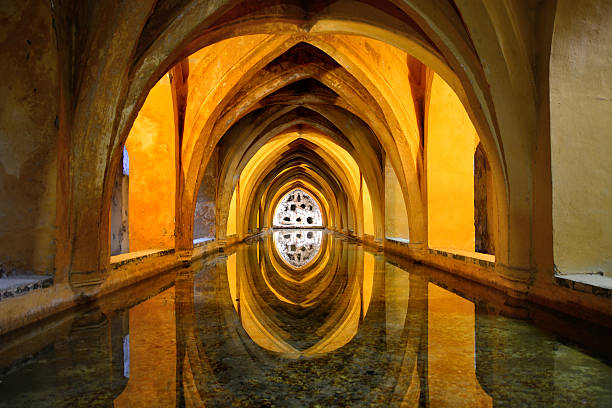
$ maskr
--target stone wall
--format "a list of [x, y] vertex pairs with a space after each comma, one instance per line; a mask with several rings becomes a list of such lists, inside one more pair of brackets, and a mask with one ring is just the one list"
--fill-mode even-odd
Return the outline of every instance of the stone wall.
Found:
[[612, 157], [612, 67], [611, 63], [612, 47], [612, 3], [608, 1], [576, 0], [559, 0], [557, 6], [550, 61], [550, 111], [553, 235], [554, 262], [559, 273], [599, 273], [610, 274], [612, 270], [612, 191], [611, 185]]
[[194, 219], [193, 235], [194, 239], [203, 238], [214, 238], [216, 235], [216, 193], [218, 166], [218, 151], [215, 150], [206, 168], [202, 182], [198, 191]]
[[486, 254], [494, 254], [494, 247], [492, 225], [493, 218], [491, 212], [491, 204], [492, 196], [490, 198], [492, 187], [490, 167], [481, 144], [479, 144], [474, 155], [474, 216], [475, 238], [475, 251]]
[[116, 174], [114, 183], [112, 200], [111, 205], [111, 256], [129, 252], [129, 166], [127, 156], [127, 152], [124, 148], [124, 154], [122, 162]]
[[57, 168], [57, 146], [59, 122], [59, 69], [58, 50], [50, 2], [33, 0], [29, 1], [4, 1], [0, 6], [0, 70], [0, 151], [0, 273], [24, 272], [47, 273], [53, 270], [55, 259], [56, 188]]

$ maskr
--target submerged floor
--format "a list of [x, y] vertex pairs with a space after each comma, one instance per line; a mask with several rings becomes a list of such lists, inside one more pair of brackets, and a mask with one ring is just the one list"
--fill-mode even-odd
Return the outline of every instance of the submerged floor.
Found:
[[220, 407], [237, 406], [316, 407], [405, 406], [409, 407], [576, 406], [612, 407], [612, 369], [610, 365], [609, 332], [534, 309], [528, 311], [532, 322], [502, 316], [508, 308], [489, 290], [446, 276], [442, 272], [383, 256], [322, 230], [283, 230], [237, 246], [226, 253], [171, 272], [32, 329], [18, 337], [0, 339], [0, 407], [84, 406], [147, 407]]

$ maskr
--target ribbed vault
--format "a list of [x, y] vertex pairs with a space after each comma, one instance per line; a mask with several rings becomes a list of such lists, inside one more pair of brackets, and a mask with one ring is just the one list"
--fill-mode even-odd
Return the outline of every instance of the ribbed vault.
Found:
[[[125, 18], [126, 27], [141, 27], [109, 40], [102, 32], [93, 43], [78, 43], [79, 48], [95, 47], [108, 49], [115, 59], [91, 59], [76, 76], [102, 78], [94, 84], [84, 80], [75, 100], [81, 101], [71, 121], [69, 159], [68, 175], [91, 175], [86, 183], [74, 181], [59, 186], [71, 190], [66, 208], [58, 211], [58, 225], [67, 225], [58, 234], [58, 240], [67, 243], [58, 259], [58, 271], [70, 270], [72, 283], [88, 285], [102, 279], [108, 267], [108, 217], [116, 169], [130, 131], [151, 90], [165, 77], [170, 81], [176, 136], [176, 182], [174, 247], [181, 253], [190, 251], [193, 244], [193, 219], [207, 169], [220, 169], [214, 191], [216, 239], [224, 241], [229, 207], [236, 206], [235, 238], [241, 239], [268, 226], [269, 206], [285, 185], [298, 181], [309, 184], [329, 210], [328, 227], [382, 244], [385, 237], [385, 174], [391, 170], [396, 181], [400, 215], [405, 211], [411, 246], [417, 252], [428, 247], [428, 194], [425, 156], [432, 83], [438, 77], [457, 100], [478, 137], [489, 161], [493, 192], [497, 198], [495, 239], [498, 272], [512, 281], [527, 281], [531, 268], [531, 213], [531, 178], [525, 172], [532, 154], [525, 139], [534, 132], [534, 92], [517, 94], [517, 82], [533, 83], [527, 52], [505, 53], [503, 47], [524, 34], [497, 19], [510, 13], [500, 5], [458, 2], [341, 0], [312, 2], [273, 0], [253, 3], [233, 1], [216, 3], [194, 0], [161, 3], [143, 2], [128, 10], [118, 6], [114, 11]], [[322, 143], [300, 137], [259, 159], [262, 163], [243, 180], [243, 171], [260, 150], [286, 132], [318, 134]], [[482, 15], [491, 23], [468, 29], [462, 16]], [[358, 166], [359, 174], [353, 172], [337, 152], [344, 151]], [[487, 36], [500, 40], [487, 49], [480, 41]], [[495, 75], [484, 69], [483, 59], [496, 68]], [[102, 137], [90, 137], [91, 128]], [[84, 157], [96, 150], [96, 157]], [[518, 156], [509, 161], [505, 154]], [[511, 233], [509, 223], [518, 229]]]
[[[15, 311], [1, 316], [0, 333], [41, 320], [82, 300], [92, 300], [165, 270], [232, 247], [239, 242], [272, 233], [274, 208], [290, 190], [302, 189], [320, 205], [324, 232], [426, 264], [491, 288], [519, 309], [528, 301], [603, 323], [612, 312], [609, 300], [599, 289], [574, 285], [588, 274], [607, 274], [612, 246], [608, 218], [612, 198], [608, 184], [610, 80], [600, 74], [608, 68], [611, 1], [415, 0], [142, 0], [134, 1], [87, 1], [11, 2], [0, 30], [5, 40], [2, 96], [7, 108], [0, 115], [0, 192], [0, 275], [50, 275], [55, 288], [41, 292], [41, 306], [34, 312], [25, 297], [15, 301]], [[151, 269], [136, 261], [144, 253], [157, 254]]]

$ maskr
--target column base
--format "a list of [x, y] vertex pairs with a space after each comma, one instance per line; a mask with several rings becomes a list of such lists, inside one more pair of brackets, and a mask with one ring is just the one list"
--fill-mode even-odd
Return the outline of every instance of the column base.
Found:
[[514, 297], [520, 298], [527, 295], [533, 281], [533, 269], [515, 267], [499, 263], [496, 263], [495, 268], [496, 273], [504, 280], [504, 285], [514, 293], [511, 295], [519, 295]]

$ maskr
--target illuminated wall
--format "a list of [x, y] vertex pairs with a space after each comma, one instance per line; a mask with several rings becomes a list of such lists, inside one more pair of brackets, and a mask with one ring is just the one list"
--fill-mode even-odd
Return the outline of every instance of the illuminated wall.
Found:
[[175, 158], [175, 143], [174, 116], [170, 84], [167, 74], [152, 88], [130, 132], [126, 144], [130, 160], [129, 220], [130, 252], [158, 248], [174, 248], [175, 190], [176, 181]]
[[227, 230], [226, 234], [228, 237], [236, 234], [237, 232], [236, 226], [237, 220], [237, 203], [238, 185], [234, 190], [230, 203], [228, 214], [227, 226]]
[[550, 114], [553, 229], [553, 241], [554, 263], [559, 273], [601, 273], [610, 274], [612, 270], [612, 191], [611, 185], [612, 163], [612, 147], [610, 130], [612, 126], [612, 84], [610, 66], [612, 24], [612, 8], [590, 0], [560, 0], [557, 7], [550, 63]]
[[374, 215], [372, 205], [372, 200], [366, 182], [362, 177], [362, 196], [363, 214], [363, 218], [364, 234], [374, 237], [375, 233], [374, 224]]
[[408, 215], [404, 199], [400, 185], [394, 170], [388, 158], [385, 163], [385, 237], [392, 238], [409, 239], [409, 234]]
[[458, 97], [453, 91], [438, 75], [434, 75], [429, 98], [426, 126], [427, 203], [428, 207], [428, 234], [429, 248], [452, 248], [461, 250], [474, 251], [474, 152], [478, 141], [478, 137], [473, 125]]

